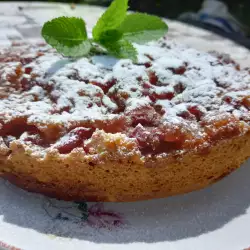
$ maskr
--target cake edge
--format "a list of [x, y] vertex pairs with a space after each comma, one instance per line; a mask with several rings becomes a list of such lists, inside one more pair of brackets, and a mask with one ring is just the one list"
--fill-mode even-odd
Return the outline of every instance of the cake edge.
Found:
[[94, 165], [83, 161], [77, 156], [65, 158], [58, 158], [53, 155], [45, 161], [39, 161], [21, 151], [9, 160], [0, 165], [0, 176], [19, 187], [31, 192], [40, 193], [50, 197], [70, 201], [82, 201], [127, 202], [162, 198], [174, 195], [186, 193], [201, 189], [224, 178], [239, 167], [250, 155], [250, 132], [245, 134], [228, 140], [221, 141], [211, 147], [208, 153], [204, 154], [198, 153], [188, 153], [179, 158], [172, 156], [160, 159], [158, 158], [149, 164], [141, 164], [124, 160], [120, 161], [109, 159], [108, 161]]

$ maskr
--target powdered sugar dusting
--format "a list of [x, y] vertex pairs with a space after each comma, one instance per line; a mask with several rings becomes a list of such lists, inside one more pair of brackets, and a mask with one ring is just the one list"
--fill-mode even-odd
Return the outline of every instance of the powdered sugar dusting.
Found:
[[[162, 136], [155, 141], [168, 140], [172, 141], [176, 138], [183, 140], [181, 150], [188, 138], [192, 141], [199, 135], [205, 137], [207, 133], [202, 122], [203, 118], [216, 111], [226, 115], [230, 115], [247, 128], [249, 119], [250, 97], [249, 87], [250, 77], [248, 70], [239, 70], [239, 66], [229, 58], [217, 55], [204, 53], [163, 39], [162, 40], [144, 45], [135, 45], [139, 53], [138, 60], [136, 64], [129, 60], [119, 60], [105, 55], [75, 60], [66, 59], [44, 46], [36, 46], [24, 45], [11, 48], [19, 53], [15, 56], [11, 54], [9, 60], [1, 59], [0, 66], [1, 82], [0, 121], [3, 125], [2, 134], [8, 136], [10, 132], [3, 128], [12, 121], [22, 118], [24, 123], [28, 126], [33, 125], [47, 137], [52, 138], [52, 147], [56, 147], [57, 143], [62, 144], [62, 140], [68, 141], [67, 133], [77, 127], [95, 128], [111, 133], [121, 132], [140, 141], [135, 135], [149, 135], [152, 127], [161, 129]], [[177, 134], [169, 136], [169, 127], [178, 125], [181, 129]], [[141, 132], [133, 132], [136, 125]], [[180, 134], [186, 132], [185, 138]], [[141, 125], [147, 130], [143, 132]], [[4, 52], [8, 55], [8, 51]]]

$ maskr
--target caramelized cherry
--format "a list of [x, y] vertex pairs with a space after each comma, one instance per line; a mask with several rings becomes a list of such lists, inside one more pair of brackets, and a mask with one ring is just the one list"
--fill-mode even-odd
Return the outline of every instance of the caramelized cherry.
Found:
[[90, 128], [78, 127], [80, 128], [76, 128], [71, 131], [63, 137], [55, 144], [55, 148], [62, 154], [67, 154], [69, 153], [75, 148], [83, 146], [83, 144], [84, 140], [89, 139], [92, 135], [94, 131], [95, 130]]

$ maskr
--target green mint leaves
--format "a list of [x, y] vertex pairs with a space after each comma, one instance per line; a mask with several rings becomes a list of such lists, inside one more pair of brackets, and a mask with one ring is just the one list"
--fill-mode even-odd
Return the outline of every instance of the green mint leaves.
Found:
[[162, 19], [156, 16], [146, 14], [142, 13], [136, 13], [128, 15], [127, 15], [120, 27], [120, 31], [124, 34], [123, 38], [131, 42], [142, 44], [153, 40], [157, 40], [164, 36], [167, 32], [168, 31], [168, 27], [166, 23], [162, 21]]
[[87, 34], [85, 23], [81, 18], [71, 17], [60, 17], [52, 20], [44, 24], [42, 31], [42, 35], [47, 43], [51, 45], [52, 47], [56, 48], [58, 52], [66, 56], [78, 57], [87, 55], [91, 49], [91, 45], [88, 39]]
[[42, 31], [42, 35], [48, 44], [55, 48], [57, 51], [65, 56], [72, 57], [79, 57], [86, 56], [91, 52], [95, 51], [97, 53], [97, 48], [100, 48], [101, 53], [106, 52], [118, 58], [127, 58], [136, 61], [137, 59], [137, 52], [132, 43], [142, 44], [154, 40], [161, 38], [168, 30], [167, 24], [158, 17], [141, 13], [127, 14], [128, 4], [128, 0], [114, 0], [110, 6], [100, 18], [93, 29], [93, 39], [88, 39], [85, 22], [81, 18], [71, 17], [62, 17], [56, 18], [44, 24]]
[[103, 33], [109, 30], [112, 30], [119, 29], [119, 27], [125, 19], [128, 7], [128, 0], [114, 0], [110, 6], [106, 11], [100, 18], [93, 29], [93, 35], [94, 39], [98, 41]]
[[123, 40], [118, 40], [118, 41], [110, 43], [106, 43], [105, 46], [107, 49], [109, 53], [119, 58], [128, 58], [132, 60], [133, 61], [137, 61], [137, 52], [134, 46], [129, 41]]

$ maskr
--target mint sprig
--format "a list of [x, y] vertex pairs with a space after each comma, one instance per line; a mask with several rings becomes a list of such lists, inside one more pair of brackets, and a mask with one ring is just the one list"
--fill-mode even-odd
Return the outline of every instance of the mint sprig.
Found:
[[159, 39], [167, 32], [168, 28], [167, 24], [158, 17], [146, 14], [140, 13], [127, 14], [128, 4], [128, 0], [114, 0], [110, 6], [98, 21], [92, 31], [93, 39], [88, 38], [86, 29], [86, 25], [83, 19], [75, 17], [62, 17], [56, 18], [44, 24], [42, 31], [42, 35], [48, 44], [55, 48], [57, 51], [65, 56], [76, 57], [86, 56], [93, 52], [98, 53], [98, 49], [101, 53], [105, 52], [119, 58], [128, 58], [134, 61], [137, 61], [137, 52], [132, 43], [142, 44], [150, 41]]
[[129, 41], [125, 40], [118, 40], [118, 41], [110, 43], [106, 43], [105, 46], [109, 53], [119, 58], [128, 58], [132, 60], [133, 61], [137, 61], [137, 52], [134, 46]]
[[162, 21], [162, 19], [156, 16], [146, 14], [142, 13], [133, 13], [135, 14], [130, 14], [126, 16], [123, 22], [120, 27], [120, 31], [124, 34], [123, 38], [131, 42], [139, 43], [139, 44], [148, 42], [153, 40], [157, 40], [164, 36], [167, 32], [168, 31], [168, 27], [165, 22]]
[[100, 18], [97, 22], [94, 28], [92, 33], [95, 40], [98, 41], [103, 33], [109, 30], [111, 30], [118, 29], [124, 20], [125, 19], [128, 7], [128, 0], [114, 0], [106, 11]]
[[91, 49], [91, 45], [88, 39], [87, 35], [86, 26], [84, 20], [80, 18], [72, 17], [60, 17], [52, 20], [44, 24], [42, 31], [42, 35], [47, 43], [51, 45], [52, 47], [56, 48], [58, 52], [66, 56], [78, 57], [87, 55]]
[[108, 30], [101, 33], [99, 39], [96, 41], [98, 41], [102, 44], [104, 44], [108, 42], [113, 43], [111, 42], [115, 42], [121, 39], [123, 35], [123, 33], [119, 30], [111, 29], [113, 30]]

